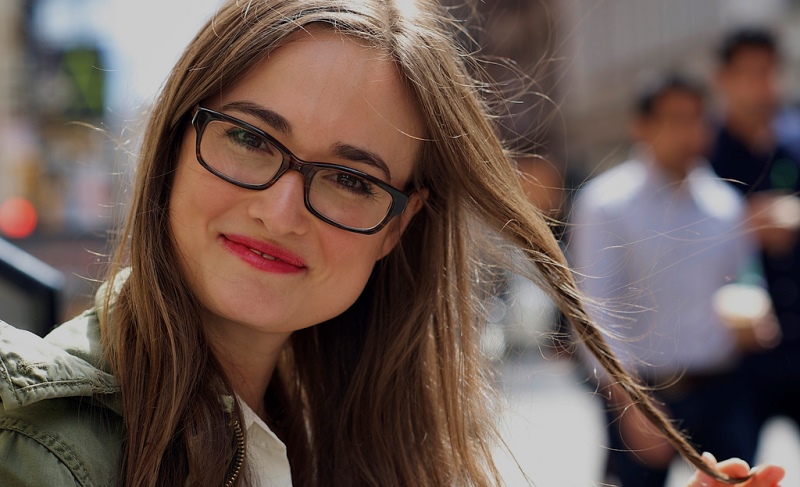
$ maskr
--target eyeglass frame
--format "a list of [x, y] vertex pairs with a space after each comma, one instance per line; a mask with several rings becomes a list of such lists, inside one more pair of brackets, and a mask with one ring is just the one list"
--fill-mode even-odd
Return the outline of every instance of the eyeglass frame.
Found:
[[[360, 234], [371, 235], [380, 231], [395, 217], [403, 213], [414, 190], [401, 191], [376, 177], [353, 168], [337, 164], [305, 161], [297, 157], [282, 144], [262, 129], [237, 118], [196, 104], [193, 110], [191, 121], [196, 133], [196, 158], [201, 166], [224, 181], [245, 189], [261, 191], [269, 188], [289, 170], [295, 170], [304, 176], [304, 203], [307, 210], [321, 220], [337, 228]], [[203, 159], [200, 148], [203, 132], [212, 121], [224, 121], [249, 130], [273, 144], [282, 155], [281, 166], [268, 182], [260, 184], [252, 184], [243, 182], [226, 175], [213, 167]], [[310, 201], [309, 193], [313, 177], [320, 169], [331, 169], [344, 172], [365, 179], [388, 193], [392, 199], [390, 207], [380, 223], [367, 229], [352, 227], [339, 223], [327, 217], [314, 208]]]

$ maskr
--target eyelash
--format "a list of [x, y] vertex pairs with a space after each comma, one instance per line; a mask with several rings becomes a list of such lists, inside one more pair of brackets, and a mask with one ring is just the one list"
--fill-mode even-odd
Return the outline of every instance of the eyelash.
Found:
[[[270, 142], [259, 135], [245, 128], [233, 126], [225, 130], [226, 137], [234, 143], [249, 151], [267, 153], [271, 154], [274, 153], [273, 146]], [[334, 183], [346, 190], [354, 194], [370, 197], [376, 197], [375, 184], [364, 178], [356, 175], [343, 172], [338, 172], [334, 176], [346, 176], [354, 179], [364, 187], [360, 190], [349, 187], [335, 180]], [[245, 134], [248, 138], [258, 140], [264, 147], [256, 147], [243, 141], [238, 137]]]
[[[237, 127], [232, 127], [225, 130], [225, 133], [228, 139], [229, 139], [234, 143], [250, 151], [273, 153], [270, 142], [257, 135], [243, 128]], [[265, 147], [256, 147], [248, 143], [241, 140], [238, 136], [242, 135], [242, 133], [252, 140], [255, 139]]]
[[377, 194], [374, 189], [375, 185], [369, 181], [361, 177], [352, 174], [341, 172], [337, 172], [331, 176], [337, 177], [344, 176], [350, 178], [355, 182], [359, 183], [362, 187], [362, 189], [356, 189], [343, 184], [338, 181], [339, 180], [333, 182], [344, 189], [357, 195], [361, 195], [373, 197]]

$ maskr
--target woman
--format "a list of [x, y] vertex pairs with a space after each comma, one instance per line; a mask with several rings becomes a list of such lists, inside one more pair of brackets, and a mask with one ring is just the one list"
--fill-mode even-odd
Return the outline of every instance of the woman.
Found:
[[[583, 311], [568, 269], [545, 223], [532, 211], [495, 135], [441, 9], [426, 2], [302, 0], [252, 0], [228, 2], [197, 35], [172, 72], [153, 110], [143, 141], [134, 198], [105, 289], [96, 308], [55, 330], [44, 342], [5, 327], [0, 338], [6, 383], [0, 391], [6, 411], [0, 422], [0, 477], [6, 485], [381, 485], [496, 485], [502, 483], [489, 455], [495, 435], [489, 419], [487, 373], [476, 347], [486, 259], [491, 248], [517, 246], [529, 257], [530, 268], [519, 270], [540, 279], [604, 364], [682, 452], [715, 479], [748, 473], [741, 465], [714, 467], [704, 462], [652, 407], [642, 392], [619, 367]], [[779, 472], [766, 467], [748, 485], [775, 485]]]

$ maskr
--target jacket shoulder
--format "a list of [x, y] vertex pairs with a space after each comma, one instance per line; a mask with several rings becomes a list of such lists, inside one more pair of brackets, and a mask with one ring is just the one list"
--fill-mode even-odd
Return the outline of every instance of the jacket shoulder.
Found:
[[42, 401], [20, 408], [0, 413], [0, 474], [0, 485], [14, 487], [24, 487], [45, 485], [57, 486], [106, 487], [114, 485], [119, 453], [122, 441], [122, 420], [118, 415], [104, 407], [88, 401], [75, 398], [62, 398]]

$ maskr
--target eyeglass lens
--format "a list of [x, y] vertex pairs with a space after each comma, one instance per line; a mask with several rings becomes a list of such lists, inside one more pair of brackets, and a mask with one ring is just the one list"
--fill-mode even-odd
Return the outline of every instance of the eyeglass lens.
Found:
[[[244, 127], [223, 120], [212, 120], [206, 126], [200, 141], [200, 155], [204, 162], [223, 175], [245, 184], [258, 185], [270, 183], [280, 170], [285, 156], [270, 140]], [[307, 191], [308, 202], [316, 212], [341, 225], [358, 229], [368, 229], [379, 225], [391, 209], [392, 196], [379, 186], [357, 174], [349, 172], [341, 168], [328, 168], [318, 165], [313, 172]]]

